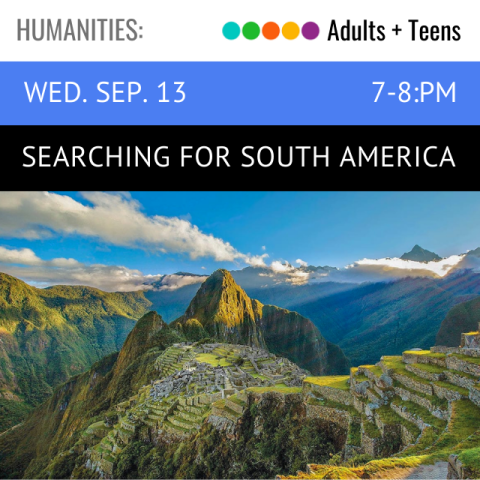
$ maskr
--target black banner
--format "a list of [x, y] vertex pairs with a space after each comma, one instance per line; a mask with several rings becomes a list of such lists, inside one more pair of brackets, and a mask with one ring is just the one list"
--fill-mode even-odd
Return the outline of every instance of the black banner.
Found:
[[479, 156], [475, 140], [480, 137], [480, 127], [475, 126], [92, 126], [0, 126], [3, 158], [2, 190], [238, 190], [473, 190], [479, 189], [477, 169]]

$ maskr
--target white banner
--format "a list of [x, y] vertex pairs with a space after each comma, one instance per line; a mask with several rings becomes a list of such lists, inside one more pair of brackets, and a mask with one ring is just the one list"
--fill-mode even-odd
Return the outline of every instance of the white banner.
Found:
[[[20, 0], [9, 2], [4, 1], [0, 22], [0, 61], [480, 61], [479, 0], [404, 0], [400, 2], [384, 0], [171, 0], [84, 0], [80, 2], [65, 0]], [[236, 22], [241, 29], [248, 22], [255, 22], [261, 29], [268, 22], [275, 22], [281, 29], [288, 21], [299, 25], [300, 33], [296, 39], [288, 40], [281, 34], [274, 40], [267, 40], [262, 33], [255, 40], [248, 40], [241, 34], [236, 40], [226, 40], [221, 29], [228, 22]], [[313, 40], [305, 39], [300, 30], [306, 22], [315, 22], [320, 28], [320, 35]], [[91, 39], [95, 28], [95, 40]]]

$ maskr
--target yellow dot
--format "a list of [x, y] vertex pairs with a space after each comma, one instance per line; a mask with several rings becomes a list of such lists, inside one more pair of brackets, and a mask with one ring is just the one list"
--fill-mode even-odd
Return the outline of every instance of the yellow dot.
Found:
[[292, 22], [288, 22], [286, 23], [285, 23], [282, 29], [282, 33], [284, 37], [288, 40], [293, 40], [297, 38], [299, 36], [300, 30], [299, 26], [296, 23]]

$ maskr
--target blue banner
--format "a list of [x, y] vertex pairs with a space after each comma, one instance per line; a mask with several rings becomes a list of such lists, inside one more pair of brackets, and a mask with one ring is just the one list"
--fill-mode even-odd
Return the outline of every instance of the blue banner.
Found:
[[5, 125], [480, 125], [480, 96], [478, 86], [480, 71], [479, 62], [190, 62], [1, 62], [0, 67], [0, 124]]

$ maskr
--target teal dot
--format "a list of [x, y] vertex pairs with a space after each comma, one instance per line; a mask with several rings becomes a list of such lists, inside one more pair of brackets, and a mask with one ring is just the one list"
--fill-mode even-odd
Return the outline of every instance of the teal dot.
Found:
[[224, 25], [222, 32], [225, 38], [229, 40], [234, 40], [238, 38], [241, 32], [240, 27], [237, 23], [233, 22], [229, 22]]

